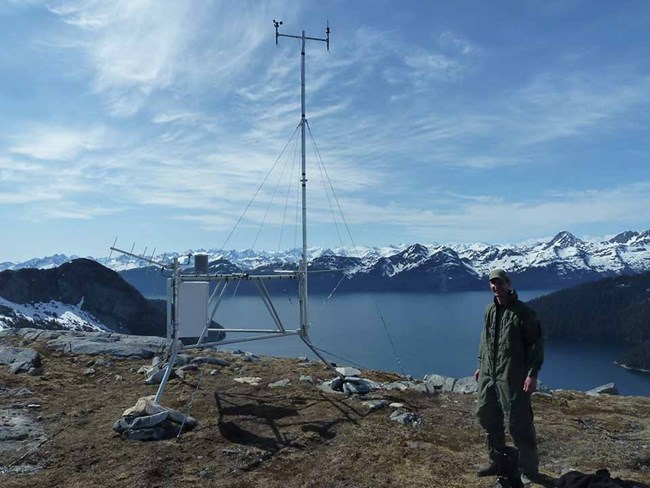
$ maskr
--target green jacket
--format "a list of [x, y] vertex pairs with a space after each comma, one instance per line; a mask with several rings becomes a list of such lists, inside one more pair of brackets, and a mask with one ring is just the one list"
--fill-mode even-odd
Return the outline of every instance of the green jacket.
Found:
[[532, 309], [518, 299], [517, 295], [513, 290], [510, 303], [504, 307], [499, 307], [495, 299], [485, 310], [483, 331], [482, 332], [478, 357], [481, 380], [488, 380], [506, 382], [510, 387], [519, 389], [527, 376], [537, 377], [543, 362], [543, 343], [540, 323]]

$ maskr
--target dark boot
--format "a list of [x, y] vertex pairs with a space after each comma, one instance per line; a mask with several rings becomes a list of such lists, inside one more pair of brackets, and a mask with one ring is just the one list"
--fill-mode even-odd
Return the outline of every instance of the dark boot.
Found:
[[524, 488], [524, 485], [519, 474], [518, 461], [519, 454], [516, 448], [507, 446], [505, 449], [503, 454], [506, 459], [504, 472], [502, 473], [508, 480], [510, 487], [515, 488]]
[[495, 462], [491, 462], [488, 466], [482, 468], [477, 471], [477, 476], [480, 477], [496, 476], [502, 474], [502, 467]]
[[489, 465], [477, 471], [477, 476], [479, 477], [496, 476], [505, 475], [508, 463], [508, 459], [507, 455], [503, 452], [495, 450], [492, 453], [492, 459]]

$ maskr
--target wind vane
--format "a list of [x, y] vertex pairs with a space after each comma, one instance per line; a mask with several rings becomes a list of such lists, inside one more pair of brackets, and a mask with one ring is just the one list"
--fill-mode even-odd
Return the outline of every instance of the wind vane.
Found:
[[279, 37], [283, 37], [294, 38], [303, 40], [303, 50], [302, 54], [304, 55], [304, 40], [310, 40], [321, 41], [326, 42], [328, 52], [329, 50], [329, 36], [330, 32], [329, 21], [327, 21], [326, 34], [327, 37], [325, 39], [321, 38], [317, 38], [309, 37], [305, 36], [305, 32], [303, 30], [301, 36], [282, 34], [279, 33], [279, 26], [283, 25], [283, 21], [276, 21], [274, 18], [273, 22], [276, 29], [276, 46], [280, 45], [279, 44]]

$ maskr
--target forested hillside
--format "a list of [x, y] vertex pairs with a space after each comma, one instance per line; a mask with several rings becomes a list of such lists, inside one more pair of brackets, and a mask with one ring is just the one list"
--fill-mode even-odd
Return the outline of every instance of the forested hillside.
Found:
[[592, 339], [612, 339], [639, 343], [650, 339], [650, 271], [636, 275], [612, 277], [562, 290], [534, 299], [530, 303], [542, 321], [545, 335], [555, 338], [566, 337]]

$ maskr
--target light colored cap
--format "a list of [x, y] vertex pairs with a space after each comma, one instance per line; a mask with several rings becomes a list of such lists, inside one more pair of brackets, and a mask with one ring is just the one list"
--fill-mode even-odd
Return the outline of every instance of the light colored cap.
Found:
[[510, 279], [508, 275], [505, 270], [497, 268], [498, 269], [494, 269], [490, 272], [489, 279], [489, 280], [496, 279], [500, 279], [507, 283], [510, 283]]

